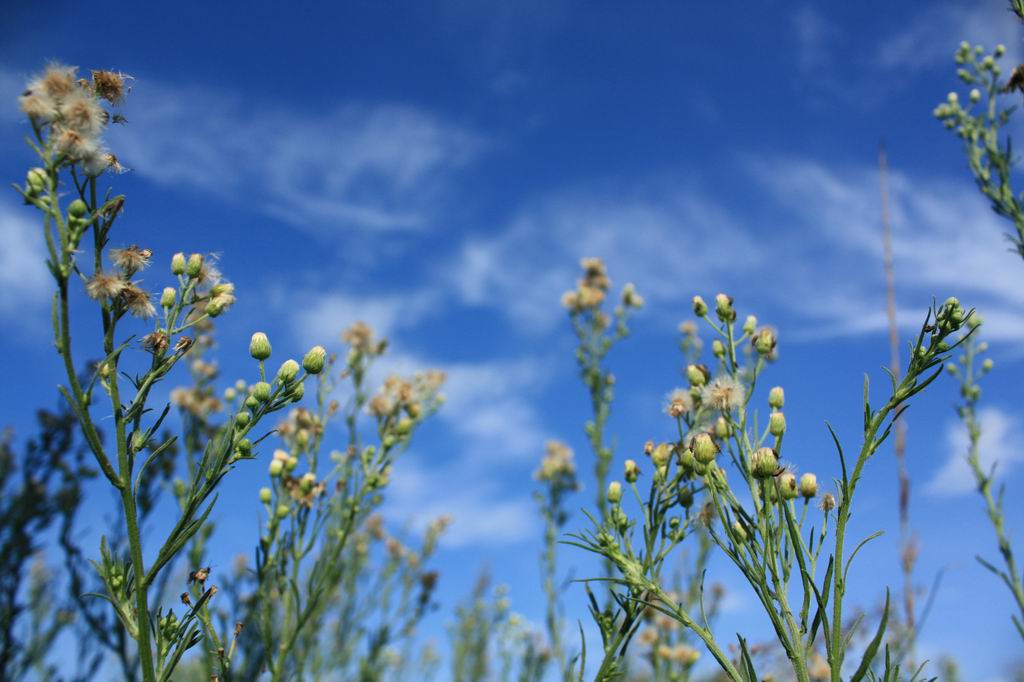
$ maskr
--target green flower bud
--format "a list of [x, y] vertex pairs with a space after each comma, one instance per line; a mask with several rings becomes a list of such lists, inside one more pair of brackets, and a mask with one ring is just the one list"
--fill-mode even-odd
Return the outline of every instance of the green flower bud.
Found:
[[173, 254], [171, 261], [171, 272], [175, 275], [181, 275], [185, 273], [187, 268], [186, 259], [185, 255], [180, 252]]
[[245, 455], [249, 455], [252, 451], [252, 441], [246, 438], [243, 438], [238, 442], [237, 447], [238, 451]]
[[607, 494], [608, 501], [612, 504], [619, 504], [622, 497], [622, 487], [620, 482], [616, 481], [613, 481], [609, 483]]
[[161, 307], [168, 309], [172, 308], [175, 304], [176, 300], [176, 290], [171, 287], [166, 287], [162, 293], [160, 301]]
[[979, 89], [975, 88], [969, 92], [969, 98], [972, 103], [977, 103], [981, 98], [981, 93]]
[[290, 383], [294, 381], [300, 369], [299, 363], [292, 359], [288, 359], [282, 364], [277, 373], [277, 380], [285, 384]]
[[631, 459], [627, 459], [624, 464], [624, 477], [628, 483], [632, 483], [636, 481], [640, 474], [640, 470], [639, 467], [635, 461]]
[[994, 55], [996, 58], [1000, 58], [1005, 55], [1006, 49], [1005, 45], [1001, 44], [997, 44], [994, 51]]
[[293, 402], [297, 402], [301, 401], [304, 396], [304, 392], [305, 388], [303, 383], [296, 383], [290, 390], [288, 395]]
[[705, 385], [710, 375], [709, 371], [704, 365], [690, 364], [686, 370], [687, 379], [691, 386], [701, 386]]
[[717, 455], [718, 449], [709, 433], [700, 433], [692, 440], [691, 447], [695, 458], [698, 463], [708, 464], [713, 461]]
[[795, 499], [799, 493], [799, 489], [795, 475], [790, 472], [784, 472], [777, 480], [781, 491], [782, 499], [787, 500]]
[[271, 387], [269, 383], [261, 381], [252, 386], [252, 397], [261, 403], [269, 400], [271, 393]]
[[751, 472], [756, 478], [765, 479], [772, 477], [775, 473], [778, 467], [777, 456], [773, 448], [763, 447], [755, 451], [751, 456]]
[[799, 491], [800, 495], [807, 499], [813, 498], [817, 495], [818, 485], [815, 474], [811, 473], [806, 473], [801, 476], [799, 483]]
[[204, 262], [204, 259], [202, 255], [198, 253], [193, 253], [188, 258], [185, 271], [189, 278], [194, 278], [198, 277], [202, 270]]
[[763, 329], [754, 336], [753, 343], [755, 350], [761, 355], [767, 355], [772, 352], [776, 345], [776, 339], [774, 333], [768, 329]]
[[266, 334], [262, 332], [257, 332], [252, 335], [249, 348], [250, 355], [255, 359], [262, 361], [268, 359], [271, 355], [272, 349], [268, 338]]
[[745, 542], [748, 538], [747, 532], [741, 523], [738, 520], [733, 522], [733, 530], [737, 539], [741, 542]]
[[666, 443], [661, 443], [655, 447], [651, 455], [654, 466], [658, 468], [666, 466], [670, 459], [671, 455], [671, 446]]
[[692, 489], [689, 487], [684, 487], [679, 489], [678, 498], [679, 504], [685, 508], [689, 508], [694, 503], [694, 495]]
[[277, 506], [276, 513], [277, 517], [283, 519], [289, 515], [290, 509], [287, 504], [282, 503]]
[[768, 402], [769, 406], [774, 409], [781, 409], [784, 405], [784, 388], [777, 386], [771, 389], [769, 393]]
[[716, 314], [722, 322], [729, 322], [734, 321], [736, 317], [736, 313], [733, 307], [733, 298], [723, 293], [718, 293], [715, 298], [716, 306]]
[[268, 469], [270, 476], [275, 477], [280, 475], [284, 467], [284, 463], [280, 459], [275, 459], [270, 462]]
[[217, 318], [224, 310], [224, 306], [222, 302], [216, 299], [208, 301], [204, 310], [207, 315], [211, 318]]
[[769, 421], [769, 433], [776, 438], [780, 437], [786, 432], [786, 422], [784, 413], [780, 411], [777, 411], [770, 414]]
[[982, 367], [983, 371], [987, 372], [992, 370], [994, 366], [993, 360], [987, 357], [982, 363]]
[[315, 375], [320, 373], [324, 366], [326, 357], [326, 350], [321, 346], [317, 345], [308, 351], [303, 360], [302, 367], [310, 374]]
[[84, 217], [88, 210], [87, 204], [82, 199], [76, 199], [70, 203], [68, 207], [68, 216], [75, 219], [80, 219]]
[[251, 421], [251, 414], [247, 411], [242, 411], [237, 414], [235, 418], [236, 425], [239, 427], [244, 427], [248, 425]]
[[725, 348], [723, 343], [718, 339], [714, 339], [712, 343], [712, 351], [715, 357], [720, 358], [725, 358]]
[[290, 472], [294, 471], [298, 464], [299, 463], [298, 458], [294, 456], [290, 456], [285, 460], [284, 464], [286, 471]]
[[692, 475], [696, 462], [692, 450], [689, 448], [684, 448], [680, 453], [679, 458], [680, 466], [685, 474], [688, 476]]
[[264, 504], [269, 504], [272, 500], [272, 490], [268, 487], [262, 487], [259, 492], [259, 497], [260, 501]]
[[413, 420], [407, 417], [399, 420], [398, 424], [396, 426], [396, 434], [402, 437], [408, 436], [412, 431], [414, 424]]
[[699, 317], [703, 317], [707, 315], [708, 307], [703, 298], [698, 295], [693, 297], [692, 302], [694, 314]]
[[26, 180], [28, 188], [30, 194], [38, 194], [43, 192], [46, 186], [48, 178], [45, 169], [37, 167], [29, 170], [27, 174]]
[[252, 394], [246, 397], [244, 403], [245, 407], [249, 408], [250, 410], [254, 410], [259, 407], [260, 402]]
[[731, 428], [728, 422], [724, 417], [720, 416], [716, 421], [714, 429], [716, 438], [723, 440], [727, 439], [731, 434]]
[[748, 315], [745, 320], [742, 330], [745, 334], [752, 335], [756, 330], [758, 321], [755, 315]]

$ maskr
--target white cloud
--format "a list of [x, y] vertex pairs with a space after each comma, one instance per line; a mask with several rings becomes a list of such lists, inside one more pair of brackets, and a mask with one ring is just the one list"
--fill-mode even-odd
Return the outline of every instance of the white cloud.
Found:
[[884, 69], [915, 71], [936, 65], [952, 65], [953, 52], [962, 40], [983, 44], [990, 50], [999, 42], [1007, 46], [1006, 64], [1016, 64], [1022, 61], [1022, 34], [1019, 21], [1009, 13], [1007, 3], [1001, 0], [973, 0], [956, 4], [923, 4], [914, 6], [914, 18], [905, 26], [882, 42], [876, 53], [877, 65]]
[[129, 124], [109, 132], [109, 143], [126, 165], [157, 182], [182, 185], [231, 198], [305, 230], [322, 231], [350, 227], [385, 230], [422, 228], [429, 222], [453, 175], [476, 157], [484, 145], [480, 136], [422, 110], [402, 104], [346, 103], [320, 114], [267, 106], [256, 97], [231, 96], [197, 88], [165, 86], [140, 78], [125, 109]]
[[571, 287], [578, 276], [578, 260], [583, 256], [599, 256], [607, 262], [612, 276], [632, 278], [649, 302], [686, 300], [699, 287], [706, 290], [760, 261], [760, 250], [721, 207], [692, 191], [675, 189], [657, 196], [596, 189], [590, 192], [561, 194], [524, 210], [496, 235], [471, 239], [464, 244], [454, 265], [448, 269], [454, 288], [468, 305], [487, 305], [506, 312], [517, 324], [532, 331], [547, 330], [565, 315], [557, 303], [562, 292]]
[[0, 314], [7, 316], [23, 313], [27, 310], [44, 304], [52, 290], [52, 279], [45, 265], [46, 255], [41, 222], [35, 222], [38, 212], [29, 207], [14, 206], [2, 201], [0, 205], [0, 243], [3, 247], [0, 251]]
[[[982, 432], [979, 444], [979, 455], [982, 469], [988, 473], [993, 467], [997, 478], [1004, 475], [1020, 461], [1024, 459], [1024, 440], [1020, 420], [997, 408], [989, 407], [979, 410], [978, 416]], [[947, 449], [946, 460], [927, 485], [928, 492], [933, 494], [958, 495], [970, 493], [976, 489], [975, 477], [966, 461], [969, 445], [969, 439], [963, 423], [956, 419], [947, 426], [945, 438]]]
[[835, 37], [837, 30], [818, 9], [810, 5], [803, 5], [792, 15], [791, 22], [796, 36], [798, 61], [801, 69], [807, 72], [827, 66], [831, 61], [829, 50], [829, 44]]
[[[785, 211], [787, 218], [778, 226], [773, 255], [781, 289], [787, 292], [784, 302], [813, 320], [810, 331], [818, 335], [841, 335], [885, 330], [882, 245], [877, 168], [862, 167], [831, 168], [810, 160], [777, 159], [752, 163], [753, 174]], [[976, 307], [986, 317], [985, 334], [990, 339], [1017, 339], [1024, 331], [1024, 292], [1019, 288], [1020, 257], [1008, 251], [1004, 234], [1011, 226], [992, 212], [967, 180], [955, 182], [910, 177], [900, 172], [890, 173], [890, 200], [899, 323], [906, 328], [918, 328], [928, 303], [956, 294], [966, 305]]]
[[[397, 523], [411, 523], [415, 529], [422, 529], [433, 519], [442, 515], [451, 515], [454, 521], [441, 542], [450, 547], [485, 544], [506, 546], [535, 536], [536, 512], [531, 499], [526, 495], [511, 496], [504, 492], [510, 487], [504, 484], [508, 481], [482, 475], [479, 467], [467, 466], [464, 460], [445, 465], [425, 464], [420, 458], [423, 453], [407, 453], [395, 470], [384, 510], [385, 515]], [[511, 489], [523, 489], [512, 485]]]
[[[292, 328], [298, 339], [307, 344], [317, 343], [326, 345], [337, 338], [342, 331], [358, 320], [365, 322], [380, 336], [392, 337], [399, 331], [413, 326], [437, 310], [438, 297], [430, 292], [403, 295], [399, 294], [354, 296], [338, 291], [319, 293], [306, 292], [299, 294], [290, 293], [286, 297], [283, 291], [276, 291], [272, 297], [280, 309], [291, 315]], [[303, 299], [306, 303], [301, 306], [289, 305], [297, 297]]]

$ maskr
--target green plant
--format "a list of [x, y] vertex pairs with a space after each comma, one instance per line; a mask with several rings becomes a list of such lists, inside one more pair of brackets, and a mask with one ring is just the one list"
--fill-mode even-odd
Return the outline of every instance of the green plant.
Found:
[[542, 484], [542, 490], [535, 493], [544, 522], [544, 540], [541, 561], [546, 602], [545, 623], [551, 650], [551, 656], [557, 666], [562, 679], [568, 681], [573, 678], [572, 665], [567, 658], [563, 640], [563, 619], [559, 588], [557, 584], [557, 554], [558, 538], [568, 519], [568, 514], [564, 504], [565, 497], [578, 490], [573, 452], [568, 446], [557, 441], [549, 441], [546, 446], [546, 453], [533, 477]]
[[1001, 81], [1002, 70], [998, 62], [1006, 53], [1005, 46], [999, 45], [988, 55], [982, 45], [972, 46], [966, 41], [961, 43], [955, 55], [958, 77], [971, 88], [964, 102], [956, 91], [949, 92], [946, 101], [934, 108], [934, 114], [946, 128], [955, 132], [962, 139], [969, 167], [979, 189], [989, 200], [994, 211], [1014, 223], [1015, 234], [1007, 235], [1017, 252], [1024, 258], [1024, 197], [1014, 191], [1012, 184], [1014, 158], [1011, 139], [1005, 130], [1016, 107], [1003, 105], [1005, 98], [1016, 92], [1024, 92], [1024, 65], [1015, 68], [1005, 83]]
[[[193, 327], [226, 311], [236, 299], [234, 289], [202, 254], [175, 254], [170, 263], [175, 286], [164, 287], [156, 307], [135, 277], [150, 264], [152, 252], [136, 245], [108, 250], [112, 230], [125, 205], [125, 197], [99, 187], [105, 175], [120, 169], [118, 159], [102, 147], [102, 134], [108, 125], [125, 121], [117, 110], [127, 90], [124, 76], [110, 71], [93, 71], [90, 80], [78, 79], [74, 68], [53, 64], [28, 86], [19, 101], [32, 126], [33, 138], [28, 141], [42, 165], [29, 170], [24, 186], [15, 187], [26, 203], [40, 211], [48, 256], [47, 265], [56, 285], [52, 319], [55, 346], [63, 361], [68, 384], [62, 392], [104, 477], [120, 497], [128, 553], [121, 553], [104, 539], [94, 566], [105, 590], [94, 595], [109, 602], [126, 634], [136, 643], [141, 678], [147, 682], [169, 679], [185, 651], [201, 641], [199, 613], [213, 593], [207, 592], [179, 618], [173, 609], [150, 609], [150, 592], [160, 576], [207, 520], [216, 501], [215, 488], [238, 461], [255, 458], [251, 434], [266, 416], [301, 398], [306, 377], [295, 360], [287, 360], [269, 383], [264, 363], [271, 355], [265, 335], [255, 334], [249, 352], [258, 362], [259, 381], [270, 386], [266, 395], [238, 407], [226, 425], [207, 441], [193, 475], [184, 485], [182, 510], [147, 566], [139, 524], [140, 493], [153, 464], [176, 440], [157, 440], [169, 405], [154, 415], [149, 403], [153, 387], [165, 378], [193, 347]], [[84, 293], [96, 303], [102, 335], [98, 350], [102, 359], [85, 382], [77, 375], [71, 336], [72, 299]], [[104, 444], [93, 416], [105, 394], [112, 416], [113, 447]], [[135, 346], [135, 335], [123, 336], [133, 317], [150, 326]], [[131, 362], [136, 351], [142, 351], [142, 362]]]
[[[959, 383], [961, 402], [957, 408], [957, 412], [967, 432], [969, 444], [966, 459], [974, 478], [978, 493], [984, 501], [986, 513], [994, 531], [1003, 565], [1002, 569], [979, 556], [977, 560], [1003, 582], [1013, 598], [1017, 613], [1010, 616], [1019, 635], [1024, 639], [1024, 582], [1006, 530], [1006, 519], [1004, 509], [1004, 490], [1001, 486], [997, 495], [992, 494], [996, 464], [987, 471], [981, 462], [981, 446], [982, 426], [978, 415], [977, 406], [982, 393], [978, 380], [993, 369], [994, 364], [991, 359], [983, 357], [987, 349], [987, 343], [978, 339], [976, 333], [965, 339], [957, 362], [947, 363], [947, 370]], [[972, 332], [983, 325], [980, 317], [973, 317], [970, 321]]]
[[[964, 339], [950, 340], [969, 316], [955, 298], [929, 311], [901, 380], [891, 375], [891, 395], [880, 407], [872, 408], [866, 378], [864, 389], [863, 437], [856, 459], [849, 464], [838, 436], [832, 432], [841, 467], [837, 493], [822, 495], [820, 526], [807, 527], [811, 500], [818, 496], [817, 478], [809, 472], [800, 477], [779, 463], [786, 427], [783, 390], [777, 386], [768, 394], [769, 416], [766, 424], [758, 425], [748, 409], [763, 370], [776, 351], [776, 335], [750, 315], [738, 330], [732, 298], [718, 294], [712, 319], [708, 305], [699, 297], [694, 298], [694, 313], [713, 330], [717, 372], [693, 363], [686, 369], [690, 387], [672, 392], [667, 412], [676, 422], [676, 439], [643, 449], [650, 462], [650, 484], [645, 494], [636, 485], [645, 468], [628, 459], [624, 468], [625, 486], [616, 481], [608, 485], [611, 510], [604, 520], [591, 517], [592, 528], [574, 535], [574, 545], [612, 561], [617, 573], [609, 579], [615, 599], [626, 616], [618, 624], [617, 641], [628, 641], [636, 630], [636, 609], [652, 608], [695, 633], [730, 680], [759, 681], [746, 639], [738, 634], [738, 656], [732, 657], [713, 633], [701, 603], [698, 609], [687, 608], [665, 589], [661, 576], [664, 559], [699, 526], [707, 529], [717, 546], [738, 568], [765, 611], [796, 679], [807, 680], [822, 645], [832, 681], [864, 679], [870, 672], [886, 628], [888, 599], [878, 628], [852, 675], [844, 669], [851, 637], [860, 624], [847, 625], [843, 610], [851, 562], [872, 534], [847, 554], [846, 535], [856, 489], [865, 465], [888, 436], [908, 400], [935, 380], [949, 351]], [[617, 677], [624, 647], [607, 649], [596, 678], [602, 680]], [[702, 491], [708, 501], [699, 513], [691, 514], [686, 504]], [[726, 455], [740, 483], [734, 488], [719, 458]], [[897, 666], [886, 655], [885, 679], [893, 679]], [[627, 511], [627, 491], [640, 512], [635, 518]], [[827, 538], [833, 543], [823, 555]]]

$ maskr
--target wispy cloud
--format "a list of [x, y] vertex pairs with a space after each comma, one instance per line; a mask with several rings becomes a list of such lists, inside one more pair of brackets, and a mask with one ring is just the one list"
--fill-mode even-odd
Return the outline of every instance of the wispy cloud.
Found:
[[[826, 334], [866, 333], [885, 329], [878, 171], [867, 166], [833, 167], [805, 159], [772, 159], [751, 163], [753, 174], [784, 211], [773, 250], [781, 288], [800, 313], [820, 320], [819, 331]], [[986, 335], [994, 339], [1018, 338], [1024, 331], [1024, 292], [1019, 288], [1019, 258], [1008, 252], [1004, 234], [1007, 227], [967, 183], [915, 177], [894, 171], [890, 176], [891, 212], [899, 323], [906, 327], [919, 326], [925, 304], [955, 294], [987, 316]]]
[[481, 476], [479, 471], [468, 471], [463, 462], [448, 465], [423, 462], [422, 453], [409, 453], [395, 470], [384, 514], [397, 523], [409, 523], [421, 530], [433, 519], [442, 515], [451, 515], [453, 523], [442, 542], [452, 548], [473, 545], [490, 545], [505, 546], [535, 537], [536, 511], [528, 495], [509, 493], [509, 488], [521, 490], [522, 486], [508, 486], [497, 477]]
[[170, 87], [139, 78], [128, 106], [129, 125], [112, 131], [107, 137], [123, 161], [137, 172], [156, 181], [208, 192], [248, 205], [302, 229], [325, 231], [347, 228], [386, 230], [421, 228], [429, 224], [454, 175], [478, 157], [485, 144], [480, 135], [419, 108], [397, 103], [340, 103], [324, 114], [267, 105], [257, 97], [227, 94], [186, 86]]
[[449, 271], [454, 288], [467, 305], [489, 305], [506, 312], [517, 325], [536, 332], [550, 329], [563, 315], [557, 304], [560, 294], [572, 285], [578, 275], [578, 261], [581, 256], [599, 256], [609, 264], [612, 275], [632, 278], [649, 301], [683, 300], [698, 287], [708, 288], [761, 260], [754, 243], [719, 205], [694, 191], [676, 189], [660, 194], [609, 192], [597, 187], [594, 191], [568, 193], [552, 197], [522, 211], [498, 234], [467, 240]]
[[990, 50], [999, 42], [1007, 46], [1007, 63], [1016, 64], [1022, 60], [1022, 33], [1019, 22], [1008, 13], [1007, 3], [997, 0], [971, 0], [967, 2], [915, 5], [913, 19], [883, 41], [876, 52], [877, 66], [886, 70], [916, 71], [939, 64], [952, 64], [952, 55], [961, 40], [984, 44]]
[[0, 243], [3, 247], [0, 251], [0, 315], [7, 317], [17, 314], [20, 321], [26, 321], [25, 311], [44, 306], [52, 289], [52, 281], [45, 264], [47, 258], [40, 224], [33, 222], [36, 212], [31, 207], [13, 206], [5, 201], [0, 203]]
[[[292, 328], [299, 340], [306, 344], [327, 344], [338, 338], [339, 334], [356, 321], [363, 321], [372, 327], [378, 335], [389, 337], [420, 322], [424, 318], [438, 312], [439, 296], [432, 291], [408, 294], [381, 294], [356, 296], [340, 291], [285, 293], [284, 289], [271, 293], [271, 299], [282, 313], [289, 315]], [[303, 306], [292, 305], [297, 298], [305, 301]]]
[[[982, 431], [979, 447], [979, 453], [982, 469], [987, 472], [994, 470], [996, 477], [1002, 477], [1024, 459], [1024, 433], [1019, 419], [994, 406], [980, 409], [978, 416]], [[969, 440], [965, 427], [957, 420], [949, 423], [946, 430], [945, 439], [947, 454], [945, 462], [928, 483], [926, 488], [929, 493], [941, 495], [963, 495], [976, 490], [975, 478], [966, 461], [969, 444]]]
[[829, 45], [835, 37], [838, 32], [836, 28], [814, 5], [803, 5], [794, 12], [791, 18], [792, 26], [796, 37], [797, 55], [799, 67], [806, 73], [829, 65], [832, 61]]

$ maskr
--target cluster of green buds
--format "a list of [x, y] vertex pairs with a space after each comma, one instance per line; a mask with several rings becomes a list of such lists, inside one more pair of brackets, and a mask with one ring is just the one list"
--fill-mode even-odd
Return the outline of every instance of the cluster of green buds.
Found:
[[177, 634], [179, 625], [179, 622], [177, 617], [173, 610], [169, 610], [166, 615], [158, 619], [157, 624], [158, 628], [160, 628], [163, 638], [170, 640], [174, 638]]
[[999, 45], [988, 55], [983, 46], [962, 42], [955, 55], [955, 60], [958, 66], [957, 75], [970, 89], [965, 99], [953, 90], [934, 110], [934, 115], [948, 129], [955, 132], [963, 141], [969, 167], [981, 191], [990, 201], [994, 210], [1014, 223], [1016, 234], [1011, 237], [1020, 253], [1024, 254], [1024, 197], [1016, 193], [1011, 184], [1014, 161], [1010, 138], [1001, 134], [1010, 121], [1016, 104], [1001, 104], [1000, 98], [1013, 93], [1024, 92], [1024, 65], [1016, 66], [1005, 83], [1001, 80], [1002, 71], [998, 61], [1007, 53], [1005, 46]]
[[[319, 374], [325, 366], [326, 352], [322, 346], [315, 346], [305, 355], [301, 367], [295, 359], [287, 359], [280, 366], [273, 380], [268, 381], [264, 362], [271, 357], [272, 347], [266, 334], [258, 331], [252, 335], [249, 346], [250, 355], [259, 362], [260, 381], [249, 387], [249, 393], [244, 402], [244, 407], [252, 411], [259, 411], [270, 405], [269, 412], [278, 409], [289, 403], [296, 403], [301, 401], [305, 393], [304, 383], [306, 376]], [[243, 427], [248, 423], [243, 411], [235, 418], [240, 420]]]
[[[962, 353], [956, 362], [947, 362], [946, 371], [960, 383], [960, 395], [966, 402], [977, 402], [980, 398], [982, 392], [977, 380], [994, 370], [994, 361], [988, 357], [983, 357], [989, 347], [987, 341], [978, 341], [968, 344], [969, 352]], [[972, 332], [982, 326], [983, 321], [981, 316], [975, 312], [967, 321], [969, 327]]]

